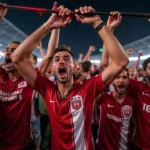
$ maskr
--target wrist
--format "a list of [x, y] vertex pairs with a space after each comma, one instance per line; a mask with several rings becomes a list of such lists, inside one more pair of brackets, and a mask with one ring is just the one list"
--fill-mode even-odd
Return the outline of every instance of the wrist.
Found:
[[100, 20], [99, 20], [95, 22], [91, 25], [94, 27], [95, 28], [104, 21]]
[[107, 24], [108, 29], [112, 32], [113, 32], [115, 28], [108, 25]]
[[44, 23], [44, 27], [50, 32], [52, 31], [52, 27], [51, 23], [47, 21], [47, 22]]
[[95, 28], [95, 29], [98, 33], [103, 27], [104, 26], [106, 26], [105, 22], [102, 22], [98, 24]]

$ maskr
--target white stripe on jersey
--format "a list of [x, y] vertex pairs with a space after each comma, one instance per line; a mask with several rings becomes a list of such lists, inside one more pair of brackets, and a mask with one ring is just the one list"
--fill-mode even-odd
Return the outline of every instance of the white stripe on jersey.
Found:
[[126, 150], [127, 148], [128, 138], [129, 130], [130, 122], [132, 115], [132, 107], [128, 105], [126, 105], [122, 107], [122, 115], [123, 117], [122, 121], [123, 119], [121, 132], [120, 137], [121, 135], [120, 144], [120, 148], [118, 149], [122, 150]]
[[127, 150], [128, 134], [129, 132], [128, 131], [130, 124], [130, 118], [126, 118], [128, 119], [124, 119], [123, 122], [121, 133], [120, 135], [121, 135], [120, 143], [120, 147], [119, 150]]
[[[72, 98], [70, 101], [70, 110], [72, 115], [74, 128], [74, 132], [75, 146], [75, 150], [87, 150], [86, 145], [85, 139], [84, 128], [84, 121], [83, 100], [81, 96], [79, 95], [77, 95], [73, 97]], [[75, 107], [78, 106], [80, 107]]]

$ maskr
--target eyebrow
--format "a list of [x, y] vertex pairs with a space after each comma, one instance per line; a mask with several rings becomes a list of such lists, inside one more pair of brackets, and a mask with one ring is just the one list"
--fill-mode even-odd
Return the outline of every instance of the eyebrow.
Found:
[[54, 58], [53, 59], [61, 57], [59, 56], [54, 56]]
[[7, 48], [4, 49], [6, 50], [10, 50], [8, 49], [12, 50], [15, 50], [17, 48], [11, 48], [7, 47]]
[[[72, 56], [66, 55], [64, 55], [63, 58], [70, 57]], [[54, 56], [54, 59], [57, 58], [61, 57], [59, 56]]]
[[66, 57], [64, 58], [69, 57], [70, 59], [70, 56], [69, 55], [65, 55], [62, 57]]

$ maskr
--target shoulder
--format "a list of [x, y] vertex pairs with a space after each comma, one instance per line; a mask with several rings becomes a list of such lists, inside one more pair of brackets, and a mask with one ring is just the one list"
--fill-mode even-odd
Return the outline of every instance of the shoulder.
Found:
[[143, 90], [143, 88], [145, 85], [145, 83], [140, 81], [129, 79], [128, 92], [136, 91], [140, 91], [142, 88]]
[[136, 85], [143, 85], [144, 83], [143, 82], [131, 79], [129, 79], [129, 84]]
[[112, 99], [113, 97], [110, 92], [102, 92], [101, 97], [100, 95], [100, 99]]

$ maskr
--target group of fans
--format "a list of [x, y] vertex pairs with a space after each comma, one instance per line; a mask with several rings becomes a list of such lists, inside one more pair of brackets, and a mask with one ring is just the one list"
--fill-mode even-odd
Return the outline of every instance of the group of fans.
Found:
[[[73, 14], [69, 9], [62, 6], [57, 7], [56, 1], [51, 9], [59, 11], [57, 14], [52, 14], [48, 20], [21, 43], [17, 42], [8, 43], [8, 47], [4, 51], [4, 64], [0, 69], [0, 150], [39, 150], [44, 131], [40, 131], [40, 116], [38, 100], [41, 96], [46, 103], [46, 107], [44, 111], [48, 113], [48, 118], [45, 120], [50, 120], [50, 126], [52, 134], [52, 140], [50, 137], [49, 149], [56, 150], [114, 150], [118, 149], [123, 150], [150, 150], [150, 62], [150, 58], [146, 59], [143, 64], [143, 69], [139, 67], [141, 52], [138, 55], [138, 59], [135, 66], [127, 67], [129, 61], [128, 56], [134, 51], [130, 48], [126, 53], [119, 42], [113, 34], [114, 29], [120, 24], [122, 18], [119, 12], [111, 12], [106, 24], [102, 20], [100, 16], [92, 16], [86, 15], [95, 10], [90, 6], [85, 6], [75, 10], [76, 14]], [[84, 58], [82, 54], [79, 55], [78, 61], [74, 61], [74, 57], [69, 46], [58, 46], [60, 29], [71, 23], [72, 17], [83, 24], [88, 24], [95, 29], [104, 43], [103, 47], [102, 62], [100, 66], [92, 65], [90, 61], [90, 56], [96, 48], [94, 46], [90, 46], [88, 51]], [[45, 55], [40, 41], [51, 32], [47, 53]], [[40, 51], [43, 58], [38, 67], [34, 68], [37, 61], [37, 57], [31, 53], [36, 46]], [[0, 7], [0, 20], [7, 14], [6, 4]], [[41, 127], [44, 119], [44, 113], [41, 117]]]

